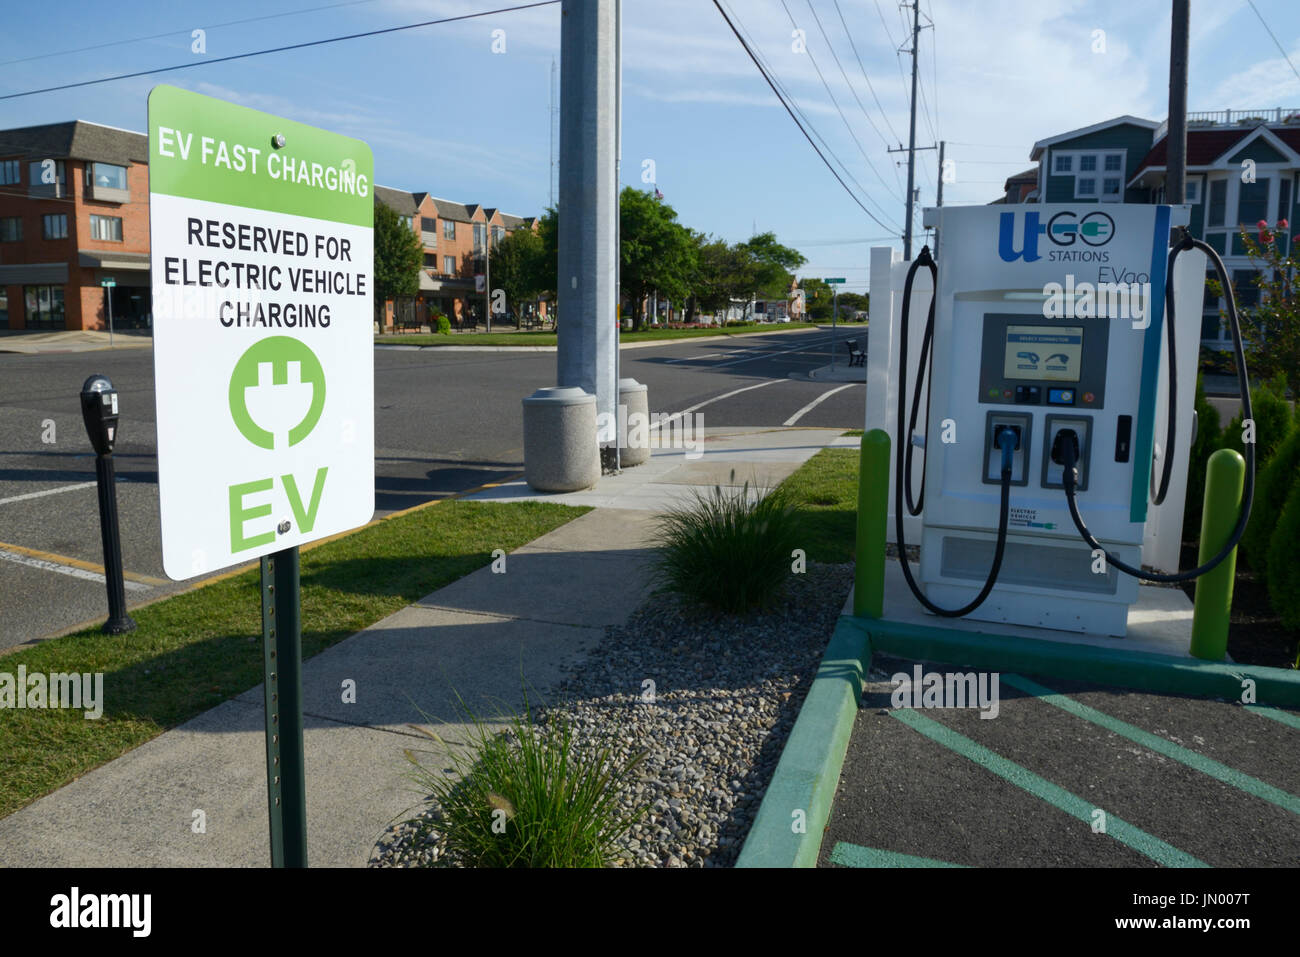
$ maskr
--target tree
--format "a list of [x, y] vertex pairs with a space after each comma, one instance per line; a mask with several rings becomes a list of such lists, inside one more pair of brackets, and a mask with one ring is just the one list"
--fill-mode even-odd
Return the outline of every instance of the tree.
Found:
[[[1300, 397], [1300, 307], [1295, 288], [1296, 271], [1300, 264], [1293, 246], [1284, 254], [1279, 248], [1276, 235], [1261, 221], [1258, 238], [1252, 238], [1243, 227], [1241, 236], [1246, 252], [1257, 272], [1251, 281], [1260, 294], [1254, 307], [1239, 307], [1238, 312], [1250, 373], [1262, 379], [1283, 375], [1294, 396]], [[1221, 283], [1210, 279], [1206, 284], [1214, 296], [1222, 296]], [[1279, 230], [1287, 230], [1287, 222], [1283, 220], [1277, 224]]]
[[830, 285], [817, 278], [807, 277], [800, 280], [800, 286], [804, 292], [806, 313], [809, 319], [820, 321], [830, 320], [832, 313], [832, 306], [834, 298], [834, 291]]
[[735, 299], [743, 299], [754, 286], [753, 257], [737, 246], [695, 233], [697, 251], [696, 266], [691, 285], [699, 306], [704, 311], [716, 313], [725, 311]]
[[382, 301], [400, 296], [415, 296], [419, 288], [419, 272], [423, 264], [423, 247], [419, 238], [409, 226], [404, 225], [396, 212], [382, 202], [375, 201], [373, 244], [373, 274], [376, 299]]
[[516, 316], [523, 317], [523, 303], [536, 299], [554, 280], [553, 272], [547, 280], [545, 251], [542, 238], [525, 227], [510, 232], [492, 247], [490, 264], [493, 292], [498, 289], [503, 291], [507, 308], [513, 307]]
[[697, 268], [697, 247], [689, 231], [678, 222], [675, 210], [664, 202], [631, 187], [624, 187], [620, 197], [620, 287], [633, 307], [633, 329], [640, 329], [644, 321], [642, 303], [653, 291], [681, 302], [690, 293], [690, 281]]
[[792, 272], [806, 262], [806, 258], [796, 250], [779, 244], [774, 234], [769, 231], [755, 236], [738, 247], [752, 259], [753, 276], [752, 298], [783, 298], [788, 294], [794, 277]]

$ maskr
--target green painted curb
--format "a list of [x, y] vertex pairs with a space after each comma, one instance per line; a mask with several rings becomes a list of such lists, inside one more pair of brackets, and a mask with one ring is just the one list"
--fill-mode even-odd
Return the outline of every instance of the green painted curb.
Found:
[[[866, 622], [841, 615], [795, 723], [735, 866], [750, 868], [815, 867], [859, 704], [865, 663], [870, 657]], [[803, 833], [795, 833], [795, 811], [803, 811]]]
[[1256, 703], [1287, 707], [1300, 707], [1300, 671], [1167, 656], [1146, 652], [1121, 650], [995, 634], [955, 631], [937, 626], [863, 620], [859, 623], [870, 633], [870, 653], [881, 652], [902, 657], [970, 666], [992, 670], [1047, 675], [1071, 680], [1088, 681], [1140, 690], [1240, 700], [1245, 679], [1254, 680]]

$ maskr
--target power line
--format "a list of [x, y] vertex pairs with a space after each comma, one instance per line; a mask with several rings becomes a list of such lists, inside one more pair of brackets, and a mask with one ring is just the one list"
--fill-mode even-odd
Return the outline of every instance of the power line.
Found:
[[874, 221], [884, 228], [891, 228], [867, 209], [847, 185], [814, 142], [784, 98], [778, 91], [776, 86], [743, 37], [723, 8], [720, 0], [713, 0], [714, 4], [760, 72], [805, 137], [832, 174], [859, 207]]
[[[886, 188], [888, 187], [880, 173], [871, 162], [852, 127], [848, 122], [834, 95], [824, 77], [810, 49], [806, 49], [808, 57], [835, 107], [837, 112], [868, 166]], [[792, 25], [798, 30], [798, 26], [789, 10], [785, 0], [780, 1]]]
[[898, 140], [897, 134], [889, 120], [887, 114], [872, 85], [853, 40], [852, 34], [848, 27], [839, 5], [839, 0], [834, 0], [834, 6], [843, 26], [851, 47], [859, 65], [870, 92], [891, 134]]
[[1300, 73], [1266, 22], [1252, 0], [1247, 0], [1252, 9], [1266, 31], [1277, 47], [1297, 78], [1300, 78]]
[[[90, 51], [184, 34], [193, 35], [190, 29], [182, 29], [133, 38], [105, 42], [77, 48], [34, 55], [0, 62], [0, 67], [14, 64]], [[326, 10], [372, 3], [377, 0], [348, 0], [344, 2], [223, 22], [210, 25], [207, 29], [214, 29]]]
[[874, 199], [850, 171], [809, 118], [799, 107], [797, 99], [779, 80], [774, 69], [764, 61], [758, 50], [758, 45], [733, 12], [731, 17], [735, 25], [732, 30], [738, 29], [750, 49], [751, 55], [766, 74], [770, 84], [775, 86], [779, 97], [788, 103], [787, 109], [792, 109], [803, 127], [821, 142], [822, 147], [831, 157], [862, 195], [876, 205], [883, 216], [891, 221], [882, 224], [888, 229], [898, 229], [901, 236], [902, 228], [895, 225], [880, 203]]
[[398, 26], [310, 41], [263, 50], [193, 61], [177, 65], [133, 72], [0, 96], [0, 101], [150, 75], [254, 57], [264, 55], [313, 47], [349, 40], [392, 33], [424, 27], [530, 9], [555, 4], [561, 0], [540, 0], [532, 3]]

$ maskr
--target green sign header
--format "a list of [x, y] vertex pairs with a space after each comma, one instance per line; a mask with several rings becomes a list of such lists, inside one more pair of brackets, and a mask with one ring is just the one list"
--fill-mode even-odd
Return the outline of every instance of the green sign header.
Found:
[[373, 154], [365, 142], [167, 85], [155, 86], [149, 97], [150, 186], [152, 192], [369, 227], [373, 226]]
[[846, 279], [842, 277], [837, 278], [825, 278], [821, 281], [828, 284], [842, 284], [846, 283]]

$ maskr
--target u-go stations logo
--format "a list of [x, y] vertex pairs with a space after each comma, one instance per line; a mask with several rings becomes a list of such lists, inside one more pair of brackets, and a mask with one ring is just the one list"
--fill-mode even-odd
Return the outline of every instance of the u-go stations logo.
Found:
[[1023, 228], [1019, 249], [1016, 248], [1015, 212], [1002, 213], [1000, 217], [998, 247], [999, 256], [1003, 261], [1010, 262], [1023, 258], [1025, 262], [1035, 262], [1042, 258], [1039, 252], [1039, 236], [1044, 235], [1057, 247], [1094, 247], [1090, 249], [1079, 248], [1050, 250], [1049, 258], [1053, 261], [1109, 261], [1108, 253], [1094, 250], [1109, 243], [1115, 232], [1114, 221], [1109, 214], [1099, 210], [1089, 212], [1081, 217], [1073, 211], [1059, 211], [1043, 224], [1039, 211], [1026, 211], [1023, 215]]

